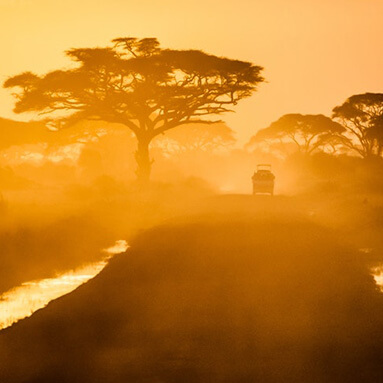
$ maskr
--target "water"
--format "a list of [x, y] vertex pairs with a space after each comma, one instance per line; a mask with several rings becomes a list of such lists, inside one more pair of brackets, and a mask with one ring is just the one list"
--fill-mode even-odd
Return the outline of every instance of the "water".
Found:
[[379, 287], [381, 292], [383, 293], [383, 265], [379, 266], [372, 269], [372, 274], [376, 283]]
[[[99, 262], [93, 263], [69, 272], [60, 275], [55, 278], [44, 279], [40, 280], [27, 282], [7, 292], [0, 296], [0, 329], [6, 328], [21, 319], [30, 316], [37, 310], [46, 306], [50, 301], [68, 293], [95, 276], [104, 268], [112, 256], [124, 252], [128, 247], [126, 240], [117, 240], [114, 245], [104, 250], [105, 255], [104, 259]], [[383, 265], [370, 269], [376, 283], [383, 293]], [[362, 252], [369, 253], [371, 249], [361, 249]]]
[[124, 252], [128, 247], [126, 240], [117, 240], [113, 246], [103, 250], [105, 256], [103, 260], [99, 261], [60, 275], [54, 278], [44, 279], [34, 281], [26, 282], [19, 286], [6, 292], [0, 296], [0, 329], [6, 328], [21, 319], [32, 315], [35, 311], [44, 307], [52, 300], [68, 293], [95, 276], [104, 268], [112, 256]]

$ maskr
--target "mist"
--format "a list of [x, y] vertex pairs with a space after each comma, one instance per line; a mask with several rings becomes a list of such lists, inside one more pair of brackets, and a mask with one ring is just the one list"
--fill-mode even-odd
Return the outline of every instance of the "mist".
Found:
[[[1, 85], [12, 99], [13, 110], [3, 112], [0, 122], [0, 382], [10, 383], [231, 382], [383, 382], [383, 93], [371, 86], [370, 76], [354, 76], [344, 68], [338, 76], [325, 64], [321, 76], [312, 76], [310, 92], [301, 88], [321, 62], [350, 58], [346, 52], [334, 54], [333, 45], [341, 34], [315, 45], [315, 39], [304, 49], [319, 20], [314, 6], [295, 1], [291, 9], [304, 11], [311, 28], [306, 37], [291, 19], [291, 33], [273, 32], [281, 41], [297, 41], [289, 56], [304, 50], [307, 73], [300, 73], [276, 46], [277, 61], [269, 61], [260, 48], [259, 56], [245, 54], [259, 37], [243, 35], [234, 50], [228, 38], [206, 47], [201, 38], [192, 44], [185, 36], [181, 46], [177, 36], [161, 41], [146, 31], [140, 38], [119, 34], [99, 40], [87, 39], [96, 29], [84, 29], [84, 40], [75, 33], [76, 25], [64, 37], [72, 42], [62, 49], [62, 60], [53, 60], [49, 43], [43, 56], [11, 65], [9, 57]], [[284, 18], [281, 11], [267, 8], [262, 32]], [[318, 82], [325, 75], [329, 85], [319, 89]], [[327, 51], [319, 61], [314, 46]], [[230, 17], [227, 4], [216, 11]], [[319, 15], [329, 9], [326, 3], [317, 9]], [[199, 36], [194, 19], [192, 38]], [[347, 14], [358, 14], [354, 3]], [[271, 46], [263, 37], [260, 47]], [[247, 3], [245, 14], [255, 8]], [[116, 30], [104, 23], [108, 33]], [[79, 3], [77, 17], [84, 10]], [[153, 18], [154, 5], [147, 12]]]

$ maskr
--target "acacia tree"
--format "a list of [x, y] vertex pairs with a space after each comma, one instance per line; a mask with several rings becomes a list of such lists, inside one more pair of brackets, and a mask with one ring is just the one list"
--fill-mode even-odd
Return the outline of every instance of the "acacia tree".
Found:
[[333, 108], [333, 117], [343, 125], [350, 139], [344, 142], [349, 148], [355, 151], [365, 158], [376, 155], [382, 155], [383, 139], [383, 126], [382, 122], [383, 116], [383, 93], [366, 93], [351, 96], [340, 106]]
[[295, 143], [301, 153], [310, 154], [322, 147], [328, 145], [332, 146], [339, 138], [344, 129], [340, 124], [323, 115], [286, 114], [273, 123], [268, 127], [259, 131], [251, 140], [250, 144], [268, 140], [274, 141], [279, 141], [280, 143], [289, 142]]
[[138, 165], [137, 174], [139, 180], [148, 182], [152, 162], [149, 155], [149, 147], [153, 138], [183, 124], [197, 123], [212, 123], [211, 116], [231, 111], [231, 107], [245, 97], [249, 97], [263, 79], [260, 74], [262, 68], [247, 62], [218, 57], [196, 50], [172, 50], [160, 48], [159, 43], [155, 38], [138, 39], [134, 38], [118, 38], [113, 40], [113, 47], [97, 48], [71, 49], [65, 53], [78, 64], [73, 69], [53, 71], [41, 76], [28, 72], [9, 78], [4, 84], [5, 88], [17, 87], [15, 113], [38, 112], [42, 115], [47, 115], [61, 128], [81, 119], [95, 118], [110, 122], [123, 124], [134, 133], [137, 139], [136, 161]]
[[167, 136], [158, 138], [155, 145], [160, 148], [162, 148], [166, 155], [169, 155], [174, 153], [199, 152], [213, 152], [227, 148], [233, 145], [236, 141], [233, 130], [224, 123], [221, 122], [207, 125], [199, 124], [198, 123], [189, 125], [169, 132]]
[[367, 136], [375, 141], [376, 153], [378, 156], [382, 156], [383, 152], [383, 114], [381, 114], [373, 119], [372, 121], [372, 125], [369, 130]]

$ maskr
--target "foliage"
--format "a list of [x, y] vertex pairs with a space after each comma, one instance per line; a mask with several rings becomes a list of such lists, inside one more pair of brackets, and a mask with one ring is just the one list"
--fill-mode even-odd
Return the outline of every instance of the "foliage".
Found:
[[223, 123], [218, 123], [206, 125], [196, 123], [173, 131], [163, 138], [160, 136], [156, 141], [155, 145], [159, 147], [163, 150], [165, 155], [170, 155], [176, 153], [181, 153], [198, 151], [203, 152], [215, 152], [215, 151], [229, 147], [235, 143], [234, 133], [233, 130]]
[[137, 139], [138, 145], [136, 156], [139, 178], [145, 180], [149, 178], [151, 163], [149, 155], [149, 145], [153, 138], [183, 124], [198, 123], [212, 123], [211, 116], [231, 111], [231, 107], [245, 97], [249, 97], [263, 79], [260, 74], [262, 68], [251, 63], [219, 57], [196, 50], [173, 50], [160, 48], [159, 43], [155, 38], [138, 39], [134, 38], [116, 38], [113, 47], [72, 49], [66, 52], [69, 58], [78, 64], [73, 69], [53, 71], [41, 76], [28, 72], [9, 78], [3, 85], [7, 88], [18, 88], [15, 112], [37, 112], [41, 115], [49, 115], [58, 128], [69, 125], [83, 118], [96, 118], [104, 121], [123, 124], [133, 132]]
[[347, 132], [350, 138], [345, 144], [351, 149], [355, 151], [363, 157], [369, 157], [375, 155], [382, 155], [383, 145], [383, 93], [367, 93], [350, 96], [341, 106], [333, 108], [333, 117], [343, 125]]
[[345, 130], [342, 126], [323, 115], [286, 114], [266, 128], [259, 131], [252, 139], [250, 144], [261, 142], [267, 140], [267, 141], [283, 143], [294, 143], [300, 151], [306, 154], [310, 154], [329, 145], [334, 151], [340, 140], [340, 134]]

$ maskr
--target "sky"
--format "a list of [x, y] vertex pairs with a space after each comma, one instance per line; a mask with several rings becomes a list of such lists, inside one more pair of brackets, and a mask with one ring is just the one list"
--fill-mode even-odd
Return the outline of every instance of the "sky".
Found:
[[[115, 37], [157, 37], [164, 48], [181, 49], [201, 49], [211, 54], [249, 61], [265, 68], [263, 74], [267, 81], [259, 87], [258, 92], [249, 99], [242, 101], [236, 108], [236, 113], [224, 116], [224, 120], [236, 133], [240, 143], [246, 143], [254, 133], [286, 113], [323, 114], [330, 115], [333, 107], [340, 104], [353, 94], [369, 92], [383, 92], [383, 51], [382, 47], [383, 25], [383, 0], [196, 0], [190, 1], [170, 0], [0, 0], [0, 40], [3, 53], [0, 62], [0, 81], [27, 70], [42, 74], [50, 70], [68, 67], [70, 63], [63, 52], [71, 47], [84, 47], [105, 46]], [[16, 115], [12, 112], [13, 100], [9, 90], [0, 89], [0, 116], [20, 120], [35, 118], [29, 115]]]

